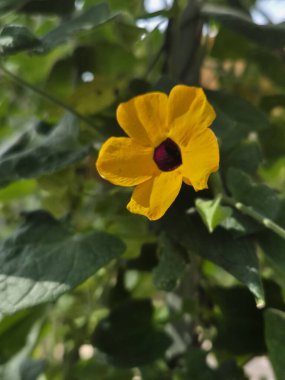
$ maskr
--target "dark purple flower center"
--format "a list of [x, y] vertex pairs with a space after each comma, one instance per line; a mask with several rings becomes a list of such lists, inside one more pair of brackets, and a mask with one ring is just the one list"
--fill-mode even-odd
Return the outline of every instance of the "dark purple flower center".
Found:
[[182, 163], [181, 153], [179, 148], [177, 144], [169, 138], [168, 138], [160, 144], [160, 145], [155, 148], [153, 158], [159, 169], [163, 171], [171, 171], [175, 169], [181, 165]]

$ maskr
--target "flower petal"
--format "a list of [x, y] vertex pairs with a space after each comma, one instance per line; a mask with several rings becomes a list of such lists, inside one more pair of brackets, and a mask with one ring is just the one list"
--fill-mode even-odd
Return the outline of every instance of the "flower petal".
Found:
[[148, 94], [138, 96], [124, 103], [120, 104], [117, 110], [117, 119], [120, 125], [127, 135], [134, 139], [139, 143], [143, 145], [147, 145], [158, 146], [167, 136], [167, 106], [168, 98], [166, 94], [159, 92], [146, 93]]
[[219, 149], [217, 139], [215, 135], [211, 129], [205, 129], [201, 134], [193, 136], [187, 147], [182, 149], [182, 170], [184, 182], [189, 183], [190, 182], [196, 191], [204, 189], [208, 187], [207, 184], [208, 178], [211, 173], [217, 171], [219, 166]]
[[114, 184], [122, 186], [134, 186], [146, 181], [159, 172], [153, 160], [153, 148], [143, 146], [131, 139], [126, 137], [116, 138], [114, 137], [107, 140], [103, 145], [100, 151], [96, 166], [98, 171], [101, 176]]
[[144, 215], [151, 220], [156, 220], [161, 218], [176, 198], [180, 190], [182, 183], [182, 176], [180, 170], [176, 170], [171, 172], [162, 172], [157, 176], [137, 186], [134, 191], [131, 199], [127, 207], [130, 212]]
[[178, 85], [173, 88], [169, 95], [168, 114], [168, 123], [170, 127], [169, 137], [173, 139], [178, 145], [186, 146], [193, 135], [199, 133], [208, 127], [212, 123], [216, 116], [214, 109], [209, 103], [204, 92], [201, 88]]

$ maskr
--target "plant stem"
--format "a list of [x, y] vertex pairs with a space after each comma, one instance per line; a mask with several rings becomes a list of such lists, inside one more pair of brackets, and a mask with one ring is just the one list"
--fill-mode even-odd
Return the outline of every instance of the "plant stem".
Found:
[[270, 219], [264, 216], [250, 207], [247, 206], [240, 202], [239, 202], [232, 198], [225, 195], [222, 195], [222, 202], [235, 208], [242, 213], [249, 216], [261, 224], [265, 227], [271, 230], [282, 238], [285, 239], [285, 229], [284, 229]]
[[212, 174], [211, 175], [209, 179], [209, 185], [215, 197], [221, 196], [221, 194], [224, 194], [224, 189], [223, 184], [219, 171]]
[[[37, 87], [21, 78], [14, 74], [8, 70], [0, 63], [0, 70], [16, 83], [22, 86], [31, 90], [52, 103], [53, 103], [74, 115], [76, 117], [83, 122], [94, 128], [95, 128], [95, 126], [89, 118], [79, 113], [73, 108], [64, 102], [50, 94]], [[99, 135], [98, 131], [95, 132]]]

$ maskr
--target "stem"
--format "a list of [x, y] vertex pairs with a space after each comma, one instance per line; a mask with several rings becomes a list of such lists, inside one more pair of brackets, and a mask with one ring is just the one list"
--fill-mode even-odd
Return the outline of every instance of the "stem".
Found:
[[221, 196], [221, 194], [224, 194], [224, 189], [222, 180], [219, 172], [216, 172], [212, 174], [209, 179], [209, 185], [215, 197]]
[[[0, 63], [0, 70], [16, 83], [20, 85], [25, 88], [27, 88], [44, 98], [52, 103], [53, 103], [74, 115], [76, 117], [83, 122], [94, 128], [95, 128], [95, 126], [89, 118], [79, 113], [73, 108], [64, 102], [50, 94], [44, 91], [14, 74], [8, 70]], [[98, 131], [96, 129], [96, 134], [100, 135]]]
[[249, 216], [265, 227], [271, 230], [282, 238], [285, 239], [285, 229], [284, 229], [270, 219], [264, 216], [250, 207], [247, 206], [240, 202], [239, 202], [232, 198], [225, 195], [222, 195], [222, 202], [236, 208], [239, 211], [244, 214]]
[[172, 15], [172, 11], [171, 9], [167, 10], [163, 9], [155, 12], [149, 13], [147, 13], [143, 14], [137, 17], [136, 16], [136, 20], [144, 19], [148, 19], [161, 16], [162, 17], [168, 18]]
[[154, 68], [155, 66], [158, 62], [165, 48], [164, 43], [163, 43], [159, 50], [152, 60], [147, 68], [147, 69], [144, 76], [146, 78], [148, 78], [151, 72]]

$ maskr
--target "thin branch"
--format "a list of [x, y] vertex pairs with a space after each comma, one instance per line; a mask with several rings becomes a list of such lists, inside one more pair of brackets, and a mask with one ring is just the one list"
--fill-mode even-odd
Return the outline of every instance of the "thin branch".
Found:
[[250, 207], [243, 204], [243, 203], [239, 202], [232, 198], [225, 195], [222, 195], [222, 202], [235, 208], [242, 213], [248, 216], [249, 216], [265, 227], [271, 230], [279, 236], [284, 239], [285, 239], [285, 229], [284, 229], [270, 219], [264, 216]]

